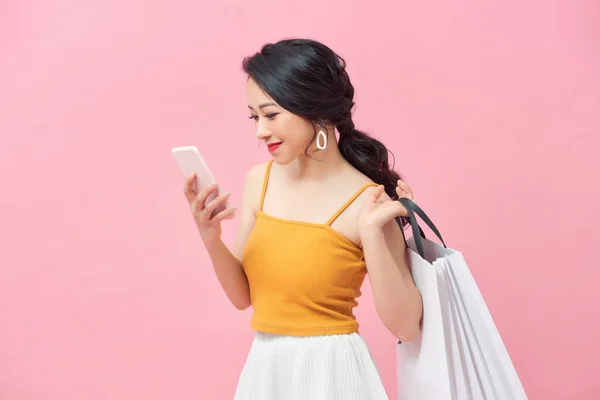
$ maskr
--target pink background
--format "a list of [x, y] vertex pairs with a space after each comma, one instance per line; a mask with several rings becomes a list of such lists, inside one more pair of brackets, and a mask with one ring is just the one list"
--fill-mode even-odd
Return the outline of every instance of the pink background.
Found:
[[[0, 398], [7, 400], [44, 399], [230, 399], [253, 334], [248, 325], [250, 313], [234, 310], [221, 291], [191, 219], [182, 192], [182, 175], [168, 152], [172, 146], [197, 144], [223, 186], [233, 192], [232, 203], [239, 204], [243, 179], [249, 165], [269, 159], [264, 146], [259, 148], [247, 115], [241, 59], [267, 42], [290, 36], [305, 36], [324, 41], [346, 57], [357, 93], [356, 125], [384, 140], [396, 156], [398, 166], [452, 247], [464, 251], [531, 399], [592, 399], [600, 397], [597, 362], [600, 357], [598, 215], [600, 100], [600, 8], [596, 1], [507, 1], [488, 4], [460, 1], [400, 2], [266, 1], [152, 1], [8, 0], [0, 5], [0, 178], [2, 185], [0, 204]], [[394, 341], [376, 317], [368, 284], [358, 311], [363, 333], [372, 349], [391, 398], [396, 396]], [[237, 221], [224, 225], [226, 243], [231, 244]]]

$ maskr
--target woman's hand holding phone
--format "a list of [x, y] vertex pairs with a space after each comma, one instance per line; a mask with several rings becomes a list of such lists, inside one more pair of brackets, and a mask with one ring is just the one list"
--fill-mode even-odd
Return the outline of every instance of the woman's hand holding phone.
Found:
[[230, 196], [229, 192], [219, 194], [213, 199], [207, 203], [208, 197], [218, 193], [218, 185], [214, 183], [203, 188], [197, 193], [194, 190], [196, 175], [197, 174], [193, 173], [185, 179], [184, 188], [185, 195], [189, 203], [191, 212], [203, 241], [207, 245], [216, 240], [220, 239], [222, 231], [221, 228], [221, 221], [228, 219], [234, 219], [236, 208], [229, 208], [226, 203]]

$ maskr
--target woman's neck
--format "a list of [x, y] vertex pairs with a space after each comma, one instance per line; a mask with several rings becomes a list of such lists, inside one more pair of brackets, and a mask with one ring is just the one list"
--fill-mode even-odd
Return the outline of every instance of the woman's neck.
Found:
[[333, 140], [329, 140], [326, 149], [315, 151], [308, 150], [309, 157], [303, 154], [294, 161], [285, 167], [285, 172], [289, 179], [307, 181], [323, 181], [330, 177], [347, 168], [349, 164], [345, 158], [340, 153], [337, 143]]

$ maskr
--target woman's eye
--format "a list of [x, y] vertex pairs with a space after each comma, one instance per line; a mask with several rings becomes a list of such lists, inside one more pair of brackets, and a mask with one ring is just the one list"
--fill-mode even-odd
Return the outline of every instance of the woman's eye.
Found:
[[[266, 114], [264, 117], [269, 119], [273, 119], [279, 113], [269, 113], [271, 114]], [[251, 119], [258, 120], [258, 115], [252, 115], [247, 118]]]

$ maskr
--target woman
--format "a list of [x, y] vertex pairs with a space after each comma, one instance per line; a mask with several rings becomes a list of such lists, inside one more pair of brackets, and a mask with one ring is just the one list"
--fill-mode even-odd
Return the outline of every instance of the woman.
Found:
[[388, 165], [388, 152], [382, 143], [357, 130], [352, 120], [354, 89], [345, 70], [345, 61], [326, 46], [316, 41], [296, 39], [265, 45], [260, 52], [244, 60], [243, 67], [248, 76], [247, 85], [248, 106], [258, 139], [266, 144], [272, 157], [268, 163], [252, 167], [247, 174], [241, 208], [240, 225], [232, 252], [221, 241], [221, 221], [235, 217], [235, 208], [228, 208], [215, 215], [214, 211], [228, 200], [229, 194], [223, 193], [205, 206], [205, 200], [217, 187], [194, 193], [191, 176], [185, 181], [185, 192], [200, 234], [210, 256], [218, 279], [230, 301], [240, 310], [253, 306], [251, 326], [257, 333], [239, 380], [235, 399], [344, 399], [388, 399], [366, 343], [358, 333], [358, 324], [353, 314], [365, 275], [369, 272], [376, 309], [381, 320], [394, 336], [403, 341], [410, 341], [418, 334], [422, 311], [421, 298], [406, 264], [402, 233], [394, 218], [408, 215], [395, 197], [413, 198], [411, 190]]

